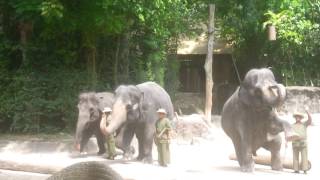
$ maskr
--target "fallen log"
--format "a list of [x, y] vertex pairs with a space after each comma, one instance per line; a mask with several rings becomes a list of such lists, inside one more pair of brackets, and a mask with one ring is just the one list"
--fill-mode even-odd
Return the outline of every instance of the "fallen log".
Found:
[[[269, 155], [260, 155], [256, 156], [253, 156], [253, 159], [256, 164], [265, 165], [266, 165], [270, 166], [271, 164], [271, 156]], [[288, 169], [293, 169], [293, 162], [292, 158], [291, 158], [286, 157], [282, 159], [283, 168]], [[237, 162], [237, 158], [235, 154], [231, 154], [229, 157], [230, 160], [236, 160]], [[308, 170], [312, 169], [311, 168], [311, 163], [312, 162], [308, 161]]]

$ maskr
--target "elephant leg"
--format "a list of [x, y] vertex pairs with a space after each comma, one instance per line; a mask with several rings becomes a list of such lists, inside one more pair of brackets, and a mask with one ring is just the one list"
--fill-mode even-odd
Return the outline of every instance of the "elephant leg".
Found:
[[239, 136], [235, 136], [231, 138], [233, 143], [237, 159], [238, 162], [241, 168], [242, 164], [243, 166], [243, 162], [240, 151], [241, 151], [240, 144], [240, 140]]
[[105, 153], [106, 152], [105, 143], [106, 140], [104, 135], [99, 131], [100, 132], [95, 132], [95, 135], [99, 149], [100, 150], [96, 153], [99, 155], [101, 155]]
[[[239, 152], [237, 154], [240, 160], [239, 162], [240, 166], [242, 172], [253, 172], [254, 170], [254, 164], [252, 150], [252, 143], [251, 145], [252, 140], [250, 137], [249, 132], [241, 132], [240, 135], [240, 140], [241, 141], [237, 142], [237, 147]], [[239, 157], [238, 155], [239, 153]]]
[[283, 170], [283, 166], [282, 165], [280, 153], [281, 145], [282, 141], [280, 136], [278, 135], [276, 138], [271, 141], [267, 142], [263, 147], [271, 152], [271, 166], [272, 170], [276, 170], [280, 171]]
[[152, 149], [153, 141], [154, 127], [151, 125], [147, 125], [141, 130], [136, 131], [136, 133], [139, 145], [139, 154], [137, 158], [137, 160], [142, 161], [148, 163], [152, 163]]
[[134, 153], [134, 149], [133, 151], [130, 145], [133, 138], [134, 132], [134, 128], [126, 125], [127, 126], [122, 127], [116, 137], [116, 146], [122, 150], [123, 150], [124, 154], [124, 159], [131, 159]]

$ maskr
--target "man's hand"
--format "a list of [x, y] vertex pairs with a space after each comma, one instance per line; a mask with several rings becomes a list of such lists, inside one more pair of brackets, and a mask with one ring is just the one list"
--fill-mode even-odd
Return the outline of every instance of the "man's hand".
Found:
[[305, 112], [307, 113], [308, 117], [308, 119], [306, 123], [307, 123], [307, 127], [308, 126], [312, 124], [312, 118], [309, 112], [308, 113], [309, 108], [307, 107], [305, 107]]
[[104, 112], [102, 115], [102, 118], [106, 118], [106, 114]]

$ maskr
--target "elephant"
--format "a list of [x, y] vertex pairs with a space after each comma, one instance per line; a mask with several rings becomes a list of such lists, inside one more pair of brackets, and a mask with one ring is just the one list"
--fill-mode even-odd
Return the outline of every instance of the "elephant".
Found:
[[120, 174], [113, 170], [107, 163], [98, 161], [85, 161], [87, 162], [82, 162], [76, 163], [65, 168], [53, 174], [53, 175], [46, 179], [47, 180], [93, 180], [97, 179], [102, 180], [123, 180], [123, 179]]
[[79, 94], [78, 111], [79, 109], [78, 117], [75, 140], [76, 142], [76, 149], [83, 153], [84, 148], [92, 135], [95, 135], [99, 149], [97, 154], [100, 155], [105, 153], [106, 149], [104, 144], [106, 140], [100, 129], [100, 123], [102, 115], [102, 111], [104, 107], [112, 107], [114, 99], [114, 94], [109, 92], [102, 92], [98, 93], [92, 92], [87, 92]]
[[173, 118], [173, 107], [171, 99], [167, 92], [159, 85], [154, 82], [146, 82], [138, 85], [120, 85], [115, 91], [115, 97], [112, 109], [111, 120], [108, 126], [101, 129], [105, 135], [117, 132], [116, 139], [116, 146], [124, 151], [125, 158], [126, 157], [130, 156], [130, 145], [134, 135], [136, 135], [138, 142], [138, 155], [137, 160], [148, 163], [152, 163], [152, 153], [153, 139], [155, 131], [155, 124], [158, 118], [156, 111], [160, 108], [164, 108], [167, 113], [167, 117], [172, 120]]
[[279, 134], [280, 132], [284, 131], [287, 139], [293, 138], [294, 134], [290, 124], [286, 121], [281, 119], [277, 114], [276, 107], [280, 106], [284, 101], [286, 96], [286, 91], [284, 86], [276, 82], [273, 72], [267, 68], [263, 68], [259, 69], [252, 69], [248, 71], [240, 85], [226, 102], [223, 107], [221, 119], [221, 124], [224, 131], [230, 138], [233, 143], [240, 168], [243, 172], [254, 172], [254, 166], [253, 155], [256, 155], [257, 150], [262, 147], [271, 152], [271, 166], [273, 170], [282, 170], [282, 163], [280, 157], [280, 151], [282, 140]]

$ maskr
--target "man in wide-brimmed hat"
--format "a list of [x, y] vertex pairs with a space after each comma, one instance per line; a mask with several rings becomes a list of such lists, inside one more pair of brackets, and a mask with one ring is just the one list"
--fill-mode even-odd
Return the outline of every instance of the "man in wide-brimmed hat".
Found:
[[[294, 132], [298, 134], [300, 137], [292, 141], [293, 155], [293, 168], [295, 173], [299, 173], [299, 170], [303, 170], [306, 175], [308, 169], [308, 165], [307, 138], [307, 127], [312, 123], [312, 119], [311, 116], [307, 110], [305, 110], [308, 116], [308, 120], [304, 122], [302, 122], [303, 118], [304, 118], [304, 114], [297, 112], [293, 113], [293, 117], [294, 117], [296, 121], [292, 126]], [[300, 162], [299, 159], [299, 154], [301, 154], [301, 167], [299, 167]]]
[[171, 123], [169, 119], [166, 116], [167, 113], [165, 109], [161, 108], [157, 110], [157, 111], [159, 118], [156, 123], [156, 127], [155, 142], [157, 146], [158, 152], [158, 161], [160, 166], [162, 166], [166, 167], [169, 162], [170, 164], [170, 152], [169, 145], [170, 135], [169, 135], [171, 128]]
[[[107, 159], [111, 159], [112, 160], [114, 159], [116, 155], [116, 151], [114, 135], [112, 134], [111, 134], [106, 137], [106, 142], [108, 150], [108, 154]], [[111, 118], [110, 113], [111, 115], [112, 109], [109, 107], [105, 107], [102, 112], [103, 112], [101, 121], [100, 122], [100, 129], [105, 128], [108, 126]]]

